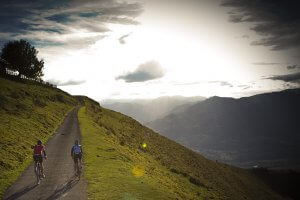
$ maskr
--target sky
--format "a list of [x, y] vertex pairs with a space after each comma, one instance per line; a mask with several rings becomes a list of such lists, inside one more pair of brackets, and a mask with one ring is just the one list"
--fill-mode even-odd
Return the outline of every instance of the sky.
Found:
[[25, 39], [32, 43], [39, 51], [38, 58], [43, 58], [45, 62], [44, 75], [43, 79], [74, 95], [86, 95], [97, 100], [110, 99], [125, 99], [154, 98], [161, 96], [220, 96], [237, 98], [267, 92], [300, 87], [300, 3], [295, 0], [141, 0], [50, 0], [46, 1], [28, 0], [2, 0], [0, 10], [0, 46], [11, 40]]

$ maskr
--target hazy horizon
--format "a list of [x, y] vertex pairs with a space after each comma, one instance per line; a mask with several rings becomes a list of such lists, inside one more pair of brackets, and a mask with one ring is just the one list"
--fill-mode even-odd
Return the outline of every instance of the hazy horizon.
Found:
[[[144, 97], [138, 98], [108, 98], [100, 100], [98, 101], [101, 103], [107, 104], [111, 103], [122, 102], [143, 101], [148, 101], [157, 100], [163, 98], [203, 98], [208, 99], [212, 97], [225, 97], [223, 96], [216, 95], [208, 96], [187, 96], [177, 95], [171, 96], [171, 95], [169, 96], [160, 96], [152, 98], [142, 98]], [[275, 90], [265, 91], [263, 90], [258, 93], [251, 94], [253, 93], [246, 94], [243, 96], [235, 97], [231, 97], [229, 98], [239, 99], [245, 97], [251, 97], [256, 95], [270, 93], [274, 92], [278, 92], [286, 90], [287, 89], [277, 89], [279, 90]], [[296, 87], [294, 88], [288, 88], [291, 89], [300, 89], [300, 87]], [[225, 98], [227, 97], [226, 95]]]

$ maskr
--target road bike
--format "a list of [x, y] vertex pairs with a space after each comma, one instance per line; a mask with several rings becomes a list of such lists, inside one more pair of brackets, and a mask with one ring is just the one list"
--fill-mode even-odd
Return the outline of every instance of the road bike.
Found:
[[79, 157], [75, 158], [74, 166], [75, 172], [75, 176], [79, 178], [79, 180], [81, 176], [81, 172], [82, 166], [80, 165], [79, 167], [79, 158], [77, 158]]
[[35, 173], [36, 175], [37, 180], [37, 184], [39, 185], [41, 180], [44, 178], [43, 175], [41, 166], [41, 162], [40, 161], [36, 161]]

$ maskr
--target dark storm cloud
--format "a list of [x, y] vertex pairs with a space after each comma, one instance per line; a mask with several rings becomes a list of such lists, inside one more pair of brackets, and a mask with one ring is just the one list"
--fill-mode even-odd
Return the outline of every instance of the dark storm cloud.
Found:
[[300, 84], [300, 72], [298, 72], [296, 73], [284, 75], [281, 75], [273, 76], [266, 79], [274, 80], [278, 80], [291, 83], [296, 83]]
[[158, 62], [154, 61], [149, 61], [138, 66], [138, 67], [135, 71], [126, 73], [127, 74], [122, 75], [117, 77], [116, 80], [126, 80], [124, 81], [130, 83], [133, 82], [143, 82], [160, 78], [164, 76], [164, 74], [163, 70]]
[[62, 14], [57, 14], [47, 17], [44, 18], [47, 19], [51, 21], [53, 21], [59, 23], [64, 23], [72, 21], [71, 16], [73, 15], [69, 14], [61, 13]]
[[300, 4], [299, 0], [231, 0], [222, 0], [222, 6], [231, 7], [234, 9], [230, 12], [230, 21], [235, 23], [244, 22], [252, 22], [253, 24], [252, 30], [256, 31], [256, 32], [265, 37], [262, 40], [253, 42], [253, 45], [262, 45], [271, 47], [274, 50], [278, 50], [294, 48], [300, 49]]
[[[113, 0], [64, 0], [40, 1], [27, 0], [26, 2], [22, 0], [17, 0], [11, 1], [5, 0], [1, 1], [0, 14], [0, 42], [2, 43], [8, 40], [17, 39], [26, 39], [41, 44], [67, 44], [71, 42], [86, 45], [95, 42], [109, 31], [108, 24], [114, 23], [126, 25], [135, 25], [140, 24], [134, 19], [142, 13], [142, 5], [139, 3], [130, 3]], [[79, 37], [75, 32], [80, 30], [85, 33], [94, 33], [91, 35], [87, 34]], [[81, 40], [88, 41], [90, 42], [86, 44], [82, 44]]]

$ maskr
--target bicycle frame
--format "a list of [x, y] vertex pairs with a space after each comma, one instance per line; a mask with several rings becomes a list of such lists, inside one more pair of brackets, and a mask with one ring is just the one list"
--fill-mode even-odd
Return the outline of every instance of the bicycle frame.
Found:
[[79, 158], [77, 158], [74, 163], [75, 167], [75, 174], [80, 180], [81, 170], [79, 166]]
[[36, 163], [35, 169], [35, 173], [37, 178], [37, 184], [39, 184], [41, 179], [42, 179], [41, 164], [38, 160]]

